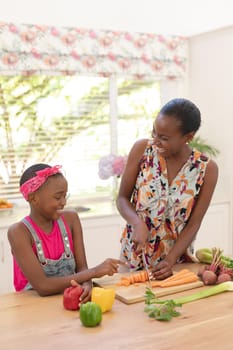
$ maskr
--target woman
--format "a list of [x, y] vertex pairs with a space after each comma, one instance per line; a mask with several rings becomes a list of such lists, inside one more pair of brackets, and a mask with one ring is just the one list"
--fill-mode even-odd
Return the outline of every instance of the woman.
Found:
[[218, 174], [218, 168], [215, 162], [200, 152], [193, 149], [188, 145], [201, 125], [201, 113], [195, 104], [188, 100], [179, 98], [169, 101], [160, 111], [153, 125], [152, 139], [145, 139], [137, 141], [131, 149], [122, 179], [117, 201], [118, 210], [127, 223], [121, 239], [122, 248], [121, 255], [124, 260], [130, 263], [131, 270], [136, 270], [144, 268], [142, 257], [144, 251], [147, 264], [151, 267], [154, 279], [163, 279], [172, 274], [172, 267], [176, 262], [191, 261], [193, 252], [192, 243], [197, 233], [210, 202], [217, 182]]

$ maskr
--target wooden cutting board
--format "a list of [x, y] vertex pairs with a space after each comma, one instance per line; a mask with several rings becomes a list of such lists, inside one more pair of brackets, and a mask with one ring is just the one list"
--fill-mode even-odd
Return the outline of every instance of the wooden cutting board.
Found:
[[[148, 282], [138, 284], [134, 285], [134, 284], [127, 286], [117, 286], [117, 284], [123, 276], [129, 276], [129, 273], [118, 273], [111, 276], [106, 276], [97, 279], [93, 279], [94, 285], [105, 288], [113, 288], [116, 293], [116, 298], [126, 304], [131, 304], [144, 301], [145, 299], [145, 295], [146, 287], [149, 287]], [[168, 287], [164, 288], [158, 287], [153, 288], [153, 291], [157, 297], [160, 297], [173, 294], [187, 290], [188, 290], [204, 286], [202, 281], [196, 281], [196, 282], [184, 284], [179, 286]]]

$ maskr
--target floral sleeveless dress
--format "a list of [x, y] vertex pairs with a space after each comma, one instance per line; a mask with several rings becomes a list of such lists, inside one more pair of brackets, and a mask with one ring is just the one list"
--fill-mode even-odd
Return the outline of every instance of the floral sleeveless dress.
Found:
[[[206, 169], [209, 159], [199, 151], [193, 150], [187, 161], [180, 170], [170, 185], [168, 181], [166, 163], [165, 159], [159, 154], [151, 139], [148, 143], [140, 162], [140, 168], [133, 193], [132, 202], [139, 217], [141, 217], [147, 225], [149, 233], [148, 241], [146, 245], [146, 258], [148, 265], [153, 267], [166, 256], [176, 242], [178, 236], [188, 221], [203, 183]], [[142, 256], [136, 254], [132, 240], [132, 226], [127, 223], [121, 238], [121, 257], [130, 263], [131, 270], [138, 270], [143, 268]], [[192, 261], [193, 248], [192, 244], [187, 250], [186, 254], [180, 258], [178, 262], [187, 261]]]

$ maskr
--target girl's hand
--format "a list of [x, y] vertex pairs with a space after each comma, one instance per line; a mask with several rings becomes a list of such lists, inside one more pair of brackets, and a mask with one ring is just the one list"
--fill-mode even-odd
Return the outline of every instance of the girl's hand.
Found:
[[[85, 303], [91, 300], [92, 283], [91, 281], [88, 281], [81, 284], [81, 285], [83, 289], [83, 292], [80, 297], [80, 304]], [[79, 285], [75, 280], [71, 280], [71, 284], [72, 286], [76, 286]]]
[[91, 300], [92, 283], [91, 281], [89, 281], [82, 283], [82, 286], [84, 290], [80, 298], [80, 304], [85, 303]]
[[172, 275], [173, 274], [172, 267], [168, 262], [164, 259], [155, 266], [152, 270], [152, 274], [154, 279], [161, 280], [162, 280]]
[[118, 259], [107, 258], [103, 263], [102, 263], [98, 265], [94, 268], [94, 273], [96, 278], [106, 275], [112, 276], [113, 274], [118, 272], [119, 265], [125, 265], [126, 263]]

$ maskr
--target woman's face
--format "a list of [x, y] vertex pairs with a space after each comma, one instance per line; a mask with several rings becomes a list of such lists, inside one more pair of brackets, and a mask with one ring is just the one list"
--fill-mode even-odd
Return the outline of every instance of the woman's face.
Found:
[[154, 123], [152, 136], [154, 140], [154, 144], [158, 147], [158, 151], [164, 158], [168, 158], [179, 154], [186, 143], [190, 138], [190, 134], [182, 135], [180, 125], [175, 117], [159, 114]]

